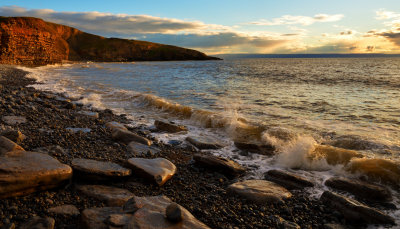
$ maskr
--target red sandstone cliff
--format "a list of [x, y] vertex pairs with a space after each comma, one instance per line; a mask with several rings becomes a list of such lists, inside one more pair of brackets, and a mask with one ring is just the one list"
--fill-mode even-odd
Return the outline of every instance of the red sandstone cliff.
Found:
[[42, 19], [27, 17], [0, 17], [0, 63], [5, 64], [40, 65], [59, 63], [63, 60], [78, 61], [139, 61], [162, 60], [202, 60], [217, 59], [194, 50], [148, 42], [113, 38], [107, 38], [83, 32], [74, 28], [66, 26], [43, 21]]

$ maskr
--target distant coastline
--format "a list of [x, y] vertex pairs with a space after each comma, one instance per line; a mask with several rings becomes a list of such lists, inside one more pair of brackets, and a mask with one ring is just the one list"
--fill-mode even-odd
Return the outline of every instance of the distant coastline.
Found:
[[217, 57], [224, 59], [248, 58], [395, 58], [400, 57], [400, 54], [384, 54], [377, 53], [373, 54], [226, 54], [214, 55]]

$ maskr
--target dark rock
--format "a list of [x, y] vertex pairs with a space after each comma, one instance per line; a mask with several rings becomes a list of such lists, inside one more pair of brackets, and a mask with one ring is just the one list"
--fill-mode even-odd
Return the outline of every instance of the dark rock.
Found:
[[326, 159], [327, 163], [331, 165], [342, 164], [347, 164], [354, 158], [362, 158], [363, 156], [362, 154], [356, 151], [339, 148], [326, 145], [318, 145], [315, 149], [312, 155], [319, 159], [321, 157]]
[[3, 116], [2, 120], [8, 125], [13, 125], [22, 124], [27, 122], [26, 118], [22, 116]]
[[287, 221], [281, 217], [277, 215], [275, 215], [269, 218], [273, 221], [274, 225], [275, 223], [276, 228], [287, 229], [300, 229], [302, 228], [298, 225], [296, 223]]
[[106, 125], [105, 125], [108, 129], [112, 130], [117, 129], [128, 130], [123, 124], [113, 121], [111, 122], [106, 123]]
[[300, 176], [287, 172], [280, 170], [269, 170], [265, 175], [265, 179], [271, 181], [280, 185], [288, 189], [302, 189], [308, 187], [313, 187], [314, 185], [312, 182]]
[[72, 160], [71, 165], [74, 170], [78, 174], [77, 178], [86, 178], [101, 180], [113, 178], [124, 177], [131, 175], [131, 170], [123, 167], [115, 163], [99, 161], [87, 159], [76, 158]]
[[118, 128], [114, 129], [113, 128], [112, 135], [113, 140], [120, 141], [126, 144], [127, 144], [133, 141], [147, 145], [152, 145], [152, 141], [144, 137], [138, 135], [129, 131]]
[[18, 228], [21, 229], [53, 229], [55, 225], [55, 221], [53, 218], [47, 217], [44, 218], [36, 216], [32, 218], [27, 222], [23, 224]]
[[183, 219], [183, 214], [181, 209], [179, 205], [175, 203], [171, 203], [173, 204], [169, 204], [166, 209], [166, 218], [170, 221], [174, 223], [177, 223], [182, 221]]
[[219, 149], [224, 147], [222, 143], [219, 142], [214, 139], [206, 137], [202, 137], [198, 136], [199, 137], [188, 137], [185, 139], [199, 149]]
[[69, 109], [76, 109], [77, 108], [76, 104], [70, 102], [68, 103], [64, 106], [64, 108]]
[[92, 118], [97, 119], [99, 118], [99, 114], [97, 112], [87, 111], [78, 111], [77, 114], [85, 116]]
[[108, 224], [114, 227], [123, 227], [123, 226], [128, 224], [131, 217], [130, 215], [124, 214], [110, 214], [106, 220], [106, 224]]
[[369, 201], [380, 201], [387, 202], [392, 200], [392, 196], [390, 190], [385, 187], [379, 185], [373, 184], [355, 179], [349, 179], [341, 177], [333, 177], [325, 181], [325, 185], [332, 188], [348, 192], [360, 198], [363, 198]]
[[239, 164], [231, 160], [230, 160], [220, 157], [209, 155], [195, 154], [193, 157], [196, 162], [201, 165], [206, 166], [213, 169], [218, 170], [225, 174], [230, 175], [238, 175], [243, 173], [247, 170], [244, 168]]
[[323, 228], [324, 229], [345, 229], [348, 228], [344, 226], [339, 224], [325, 224]]
[[344, 217], [348, 220], [355, 223], [359, 223], [382, 224], [396, 224], [393, 218], [377, 210], [370, 207], [364, 205], [356, 201], [341, 195], [333, 193], [329, 191], [325, 191], [320, 198], [325, 204], [329, 205], [343, 214]]
[[158, 130], [167, 132], [171, 133], [175, 133], [183, 131], [187, 131], [187, 128], [184, 126], [171, 124], [171, 123], [164, 122], [159, 120], [155, 120], [154, 124], [155, 126]]
[[137, 205], [136, 206], [135, 198], [131, 198], [123, 205], [123, 209], [124, 213], [134, 213], [139, 209]]
[[96, 208], [86, 209], [82, 211], [81, 218], [82, 224], [82, 228], [91, 229], [109, 229], [109, 223], [110, 225], [109, 219], [110, 215], [115, 215], [128, 216], [131, 214], [124, 214], [121, 207], [106, 207], [102, 208]]
[[148, 154], [149, 153], [152, 155], [156, 155], [162, 151], [158, 148], [153, 146], [150, 146], [139, 143], [133, 141], [128, 144], [127, 149], [128, 152], [136, 156], [144, 156]]
[[276, 150], [274, 146], [263, 144], [265, 145], [260, 144], [243, 142], [238, 141], [234, 141], [234, 145], [239, 149], [246, 152], [256, 153], [259, 154], [266, 155], [271, 156], [269, 155], [274, 155], [275, 151]]
[[0, 136], [0, 157], [8, 152], [15, 151], [24, 151], [24, 149], [20, 146], [14, 142], [7, 138], [3, 136]]
[[129, 191], [125, 189], [118, 188], [109, 186], [97, 185], [77, 185], [77, 190], [88, 196], [89, 196], [104, 202], [109, 206], [122, 206], [130, 199], [135, 195]]
[[19, 131], [17, 130], [7, 130], [9, 131], [5, 131], [0, 134], [1, 135], [17, 143], [17, 144], [21, 144], [22, 142], [26, 137], [26, 136]]
[[166, 159], [162, 158], [149, 159], [141, 158], [132, 158], [128, 160], [128, 164], [135, 174], [140, 175], [146, 178], [150, 178], [152, 180], [160, 186], [161, 186], [167, 181], [174, 175], [176, 171], [176, 167], [173, 163]]
[[55, 207], [54, 207], [47, 209], [48, 213], [59, 215], [72, 216], [76, 216], [80, 214], [79, 210], [73, 205], [63, 205]]

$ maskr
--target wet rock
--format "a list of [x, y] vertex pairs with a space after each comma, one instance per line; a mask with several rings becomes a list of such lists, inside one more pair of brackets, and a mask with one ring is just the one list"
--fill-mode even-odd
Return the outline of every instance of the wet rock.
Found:
[[156, 155], [162, 151], [158, 148], [153, 146], [150, 146], [135, 142], [132, 142], [128, 144], [127, 149], [128, 152], [136, 156], [143, 156], [148, 154], [149, 153], [152, 155]]
[[118, 141], [120, 141], [126, 144], [127, 144], [133, 141], [147, 145], [152, 145], [152, 141], [146, 138], [131, 132], [127, 130], [119, 129], [121, 128], [117, 128], [112, 130], [112, 139]]
[[176, 171], [176, 167], [173, 163], [166, 159], [162, 158], [149, 159], [141, 158], [132, 158], [127, 160], [130, 167], [135, 173], [135, 175], [140, 175], [146, 178], [150, 178], [152, 180], [160, 186], [161, 186], [167, 181], [174, 175]]
[[19, 131], [17, 130], [7, 130], [9, 131], [5, 131], [0, 134], [1, 135], [17, 143], [17, 144], [21, 144], [22, 142], [26, 137], [26, 136]]
[[348, 220], [355, 223], [360, 223], [381, 224], [396, 224], [393, 218], [377, 210], [370, 207], [364, 205], [356, 201], [346, 197], [329, 191], [325, 191], [320, 198], [325, 204], [329, 205], [343, 214], [344, 217]]
[[289, 191], [282, 187], [272, 182], [267, 181], [263, 180], [248, 180], [239, 182], [232, 184], [228, 187], [228, 191], [229, 191], [251, 201], [262, 204], [269, 203], [283, 203], [285, 199], [289, 199], [292, 195]]
[[97, 112], [87, 111], [79, 111], [76, 113], [84, 116], [87, 116], [91, 118], [97, 119], [99, 118], [99, 114]]
[[77, 185], [77, 190], [88, 196], [92, 197], [104, 202], [109, 206], [123, 206], [128, 200], [134, 196], [134, 194], [129, 191], [125, 189], [118, 188], [109, 186], [97, 185]]
[[33, 192], [57, 187], [63, 184], [72, 177], [72, 168], [45, 154], [33, 152], [17, 151], [9, 152], [0, 157], [0, 183], [2, 184], [0, 187], [0, 198], [27, 194]]
[[230, 160], [220, 157], [209, 155], [195, 154], [193, 157], [195, 161], [199, 164], [213, 169], [218, 170], [225, 174], [229, 175], [233, 175], [235, 176], [243, 173], [247, 170], [239, 164], [231, 160]]
[[271, 216], [270, 218], [273, 222], [275, 227], [277, 228], [286, 229], [300, 229], [302, 228], [298, 225], [296, 223], [287, 221], [281, 217], [277, 215], [273, 215], [275, 216]]
[[265, 179], [271, 181], [280, 185], [288, 189], [303, 189], [307, 187], [313, 187], [314, 185], [312, 182], [302, 177], [285, 171], [279, 170], [269, 170], [265, 175]]
[[166, 209], [166, 218], [170, 221], [174, 223], [177, 223], [183, 220], [183, 214], [181, 209], [179, 205], [175, 203], [171, 203], [173, 204], [169, 204]]
[[72, 216], [76, 216], [80, 214], [79, 210], [73, 205], [63, 205], [55, 207], [54, 207], [47, 209], [48, 213], [59, 215]]
[[186, 140], [193, 145], [199, 149], [219, 149], [224, 147], [222, 143], [219, 142], [214, 139], [207, 137], [203, 137], [199, 136], [195, 137], [191, 136], [193, 137], [187, 137]]
[[14, 142], [7, 138], [3, 136], [0, 136], [0, 156], [1, 156], [8, 152], [15, 151], [24, 151], [24, 149], [20, 146]]
[[23, 124], [27, 122], [26, 118], [22, 116], [3, 116], [2, 120], [8, 125], [12, 125]]
[[348, 164], [352, 158], [360, 158], [364, 156], [360, 153], [356, 151], [339, 148], [325, 145], [318, 145], [315, 149], [313, 154], [316, 158], [320, 158], [322, 157], [326, 159], [327, 163], [331, 165], [342, 164]]
[[47, 217], [42, 217], [36, 216], [32, 218], [27, 222], [23, 224], [18, 228], [20, 229], [53, 229], [55, 225], [55, 221], [53, 218]]
[[72, 160], [71, 165], [75, 173], [77, 173], [77, 178], [81, 178], [101, 180], [113, 178], [124, 177], [131, 175], [131, 170], [123, 167], [115, 163], [99, 161], [87, 159], [76, 158]]
[[270, 155], [274, 155], [275, 151], [276, 150], [274, 146], [270, 145], [264, 145], [253, 143], [249, 143], [237, 141], [234, 141], [234, 145], [239, 149], [245, 152], [248, 152], [260, 154], [270, 156]]
[[325, 181], [325, 185], [332, 188], [348, 192], [360, 198], [363, 198], [369, 201], [380, 201], [387, 202], [392, 200], [392, 196], [390, 190], [385, 187], [378, 185], [373, 184], [355, 179], [349, 179], [341, 177], [333, 177]]
[[117, 129], [128, 130], [123, 124], [113, 121], [111, 122], [106, 123], [106, 125], [105, 125], [108, 129], [112, 130]]
[[183, 131], [187, 131], [187, 128], [184, 126], [171, 124], [171, 123], [164, 122], [159, 120], [155, 120], [154, 124], [155, 126], [158, 130], [167, 132], [171, 133], [175, 133]]

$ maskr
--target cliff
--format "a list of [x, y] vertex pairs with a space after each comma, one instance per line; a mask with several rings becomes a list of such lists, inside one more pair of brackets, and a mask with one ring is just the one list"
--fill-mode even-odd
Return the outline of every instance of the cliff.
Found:
[[107, 38], [83, 32], [77, 29], [71, 27], [43, 21], [42, 19], [27, 17], [0, 17], [0, 64], [7, 64], [34, 65], [42, 65], [59, 63], [64, 60], [77, 61], [97, 61], [108, 62], [131, 61], [153, 61], [176, 60], [209, 60], [218, 59], [197, 51], [174, 46], [142, 41], [113, 38]]

